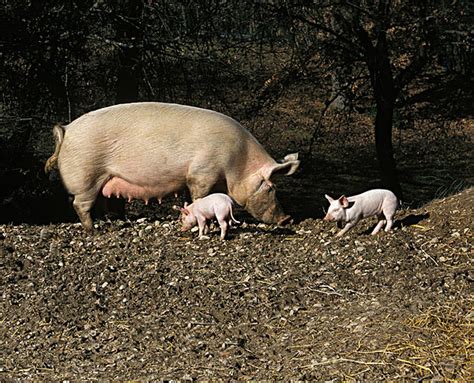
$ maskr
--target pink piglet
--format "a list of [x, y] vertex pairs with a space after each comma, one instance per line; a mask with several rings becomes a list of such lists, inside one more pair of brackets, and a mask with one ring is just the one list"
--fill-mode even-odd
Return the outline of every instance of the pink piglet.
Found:
[[203, 239], [203, 235], [207, 233], [208, 229], [207, 221], [211, 219], [216, 218], [221, 229], [221, 239], [225, 239], [227, 232], [228, 226], [231, 226], [232, 222], [241, 223], [233, 217], [232, 210], [233, 201], [228, 195], [220, 193], [214, 193], [203, 198], [197, 199], [191, 204], [185, 203], [184, 207], [173, 206], [174, 209], [181, 211], [181, 218], [182, 226], [181, 231], [187, 231], [197, 224], [199, 228], [199, 239]]
[[324, 220], [327, 221], [335, 221], [339, 224], [345, 224], [341, 231], [337, 233], [338, 238], [342, 236], [350, 229], [358, 223], [361, 219], [372, 216], [377, 216], [379, 220], [376, 226], [370, 234], [374, 235], [385, 225], [385, 231], [387, 232], [391, 230], [395, 213], [400, 204], [398, 198], [391, 191], [383, 189], [375, 189], [353, 196], [347, 197], [343, 195], [338, 199], [334, 199], [326, 194], [325, 197], [329, 201], [330, 205]]

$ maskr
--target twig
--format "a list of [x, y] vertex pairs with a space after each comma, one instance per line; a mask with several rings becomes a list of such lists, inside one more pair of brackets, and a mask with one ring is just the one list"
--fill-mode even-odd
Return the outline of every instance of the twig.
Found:
[[305, 365], [301, 367], [303, 368], [307, 368], [324, 365], [340, 363], [345, 362], [349, 363], [353, 363], [363, 365], [385, 365], [388, 363], [382, 362], [369, 362], [361, 361], [353, 359], [341, 358], [333, 358], [326, 361], [318, 362], [314, 362], [308, 365]]
[[71, 104], [69, 95], [68, 84], [68, 66], [66, 63], [65, 72], [65, 80], [64, 84], [67, 102], [68, 108], [68, 122], [71, 122]]
[[436, 266], [438, 266], [438, 264], [435, 259], [432, 258], [423, 248], [423, 246], [431, 242], [430, 241], [423, 243], [420, 247], [420, 249], [427, 257], [433, 261]]
[[313, 148], [314, 142], [316, 138], [316, 135], [320, 132], [325, 114], [326, 112], [329, 108], [332, 103], [342, 94], [342, 90], [339, 90], [333, 98], [326, 100], [325, 105], [325, 106], [321, 112], [318, 122], [316, 126], [313, 131], [310, 141], [307, 153], [309, 155], [311, 155]]
[[432, 370], [430, 368], [423, 366], [420, 365], [410, 361], [403, 359], [397, 358], [397, 361], [401, 361], [400, 362], [409, 364], [430, 372], [432, 374], [433, 374]]
[[20, 122], [31, 121], [34, 119], [32, 118], [23, 117], [9, 116], [2, 116], [0, 119], [0, 123], [10, 123], [11, 121]]
[[320, 285], [320, 287], [329, 289], [332, 292], [328, 292], [321, 290], [315, 289], [311, 289], [310, 287], [310, 290], [326, 294], [327, 295], [335, 295], [342, 296], [344, 295], [340, 293], [335, 290], [332, 286], [328, 285]]

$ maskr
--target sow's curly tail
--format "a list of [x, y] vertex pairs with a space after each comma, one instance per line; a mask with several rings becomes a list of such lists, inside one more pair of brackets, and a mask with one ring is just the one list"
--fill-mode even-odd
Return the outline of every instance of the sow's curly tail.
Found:
[[55, 138], [56, 146], [55, 145], [55, 150], [51, 157], [46, 161], [44, 170], [46, 174], [50, 173], [52, 169], [57, 168], [58, 157], [64, 137], [64, 128], [62, 125], [58, 124], [54, 126], [53, 130], [53, 134]]

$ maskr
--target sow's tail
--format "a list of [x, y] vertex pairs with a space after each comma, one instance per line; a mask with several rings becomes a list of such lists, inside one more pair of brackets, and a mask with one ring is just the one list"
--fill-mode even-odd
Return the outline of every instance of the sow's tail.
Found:
[[53, 131], [53, 136], [54, 134], [56, 144], [54, 153], [52, 155], [46, 162], [45, 167], [44, 169], [47, 174], [51, 172], [52, 169], [57, 168], [58, 157], [60, 150], [64, 137], [64, 127], [58, 124], [54, 126]]

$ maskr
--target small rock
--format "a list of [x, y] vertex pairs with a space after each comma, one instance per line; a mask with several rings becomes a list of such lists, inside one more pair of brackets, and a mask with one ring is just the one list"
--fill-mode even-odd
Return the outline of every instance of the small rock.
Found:
[[41, 228], [40, 235], [40, 240], [45, 240], [51, 237], [51, 233], [45, 228], [43, 228], [42, 230]]

